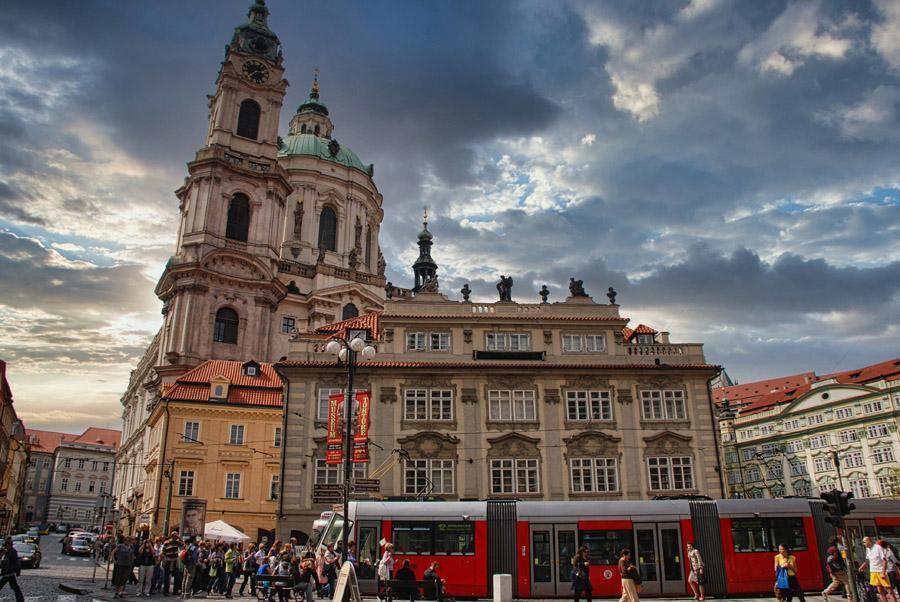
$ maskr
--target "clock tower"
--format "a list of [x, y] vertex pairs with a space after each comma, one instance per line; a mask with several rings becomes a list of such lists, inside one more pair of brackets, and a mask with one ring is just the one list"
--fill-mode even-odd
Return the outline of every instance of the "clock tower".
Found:
[[155, 291], [165, 304], [157, 370], [165, 380], [166, 371], [174, 375], [206, 359], [267, 359], [270, 354], [270, 330], [278, 305], [288, 292], [277, 276], [287, 198], [293, 188], [277, 160], [279, 115], [288, 83], [283, 77], [284, 71], [280, 40], [268, 27], [268, 9], [263, 0], [255, 0], [248, 12], [248, 21], [235, 29], [219, 71], [214, 94], [209, 97], [209, 119], [206, 143], [188, 165], [189, 175], [176, 193], [181, 214], [176, 251], [169, 261]]

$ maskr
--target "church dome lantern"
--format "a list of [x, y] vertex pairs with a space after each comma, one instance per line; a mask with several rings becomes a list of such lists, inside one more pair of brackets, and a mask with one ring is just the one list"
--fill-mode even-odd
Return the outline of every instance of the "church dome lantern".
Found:
[[234, 35], [225, 52], [236, 51], [259, 56], [274, 63], [280, 63], [282, 59], [282, 48], [279, 38], [268, 26], [267, 20], [269, 12], [264, 0], [255, 0], [248, 10], [248, 22], [235, 28]]

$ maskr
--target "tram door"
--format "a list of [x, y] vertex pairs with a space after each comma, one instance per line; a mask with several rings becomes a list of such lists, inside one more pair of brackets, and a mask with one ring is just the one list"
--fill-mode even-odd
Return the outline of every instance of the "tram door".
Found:
[[642, 594], [666, 594], [683, 593], [686, 588], [679, 523], [655, 523], [639, 524], [634, 524], [637, 554], [636, 558], [642, 580]]
[[845, 524], [852, 540], [854, 559], [855, 563], [859, 564], [865, 560], [865, 548], [861, 539], [866, 536], [875, 537], [877, 532], [875, 523], [873, 519], [845, 519]]
[[357, 534], [358, 538], [357, 550], [359, 565], [358, 563], [357, 575], [361, 591], [366, 592], [377, 592], [377, 574], [375, 566], [380, 559], [379, 551], [380, 531], [380, 523], [376, 521], [360, 521]]
[[576, 525], [534, 525], [530, 526], [531, 552], [531, 572], [532, 596], [571, 596], [571, 578], [572, 568], [571, 561], [577, 549], [576, 536]]

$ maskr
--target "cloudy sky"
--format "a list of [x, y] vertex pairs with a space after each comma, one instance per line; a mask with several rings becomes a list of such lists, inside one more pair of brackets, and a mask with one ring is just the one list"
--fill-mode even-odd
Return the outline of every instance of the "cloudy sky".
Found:
[[[534, 301], [543, 282], [561, 299], [570, 276], [578, 276], [600, 301], [607, 286], [617, 287], [623, 314], [671, 333], [674, 341], [705, 342], [707, 357], [741, 381], [808, 370], [822, 373], [900, 356], [900, 3], [894, 0], [849, 1], [470, 1], [448, 2], [270, 0], [270, 24], [283, 42], [289, 88], [281, 129], [304, 98], [315, 66], [340, 140], [374, 165], [386, 212], [382, 241], [392, 282], [407, 283], [422, 205], [429, 205], [443, 288], [456, 292], [465, 281], [486, 300], [500, 272], [515, 276], [514, 299]], [[0, 292], [0, 357], [8, 361], [18, 411], [29, 426], [75, 431], [89, 424], [117, 426], [129, 371], [161, 321], [153, 287], [174, 244], [178, 203], [173, 194], [206, 133], [206, 101], [232, 28], [244, 20], [249, 0], [35, 2], [12, 0], [0, 14]]]

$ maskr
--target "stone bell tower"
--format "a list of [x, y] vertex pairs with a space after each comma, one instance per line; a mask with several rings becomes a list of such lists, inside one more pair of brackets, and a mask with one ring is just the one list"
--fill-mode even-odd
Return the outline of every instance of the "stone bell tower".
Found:
[[256, 0], [249, 8], [247, 22], [236, 27], [218, 74], [215, 93], [209, 97], [209, 118], [206, 143], [188, 165], [189, 176], [177, 191], [181, 216], [175, 254], [171, 257], [155, 291], [164, 303], [159, 363], [163, 374], [168, 366], [173, 374], [207, 359], [268, 359], [270, 326], [286, 288], [277, 277], [287, 198], [292, 189], [286, 174], [277, 162], [279, 117], [286, 88], [280, 40], [267, 26], [268, 10], [263, 0]]

